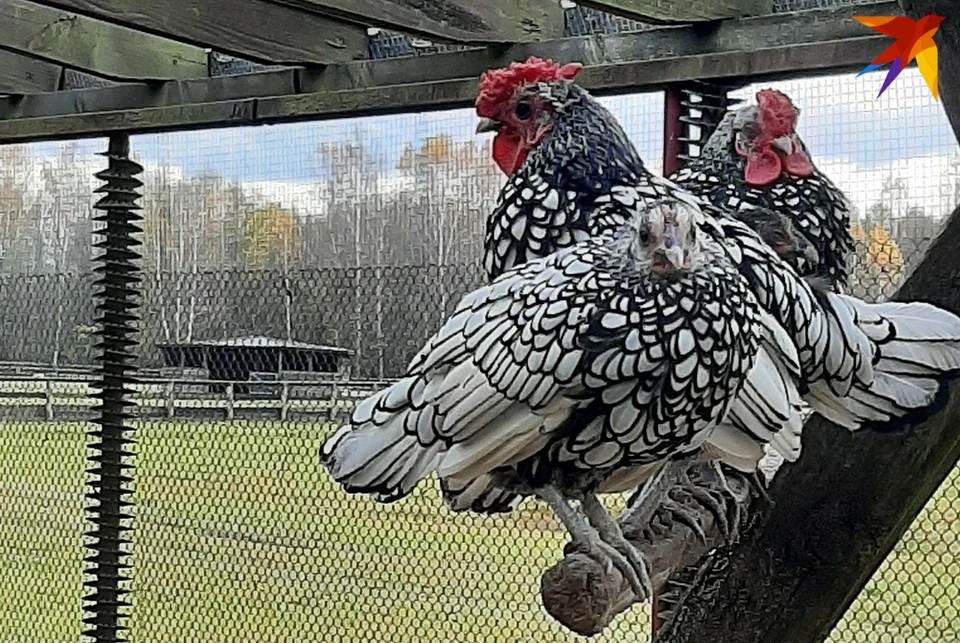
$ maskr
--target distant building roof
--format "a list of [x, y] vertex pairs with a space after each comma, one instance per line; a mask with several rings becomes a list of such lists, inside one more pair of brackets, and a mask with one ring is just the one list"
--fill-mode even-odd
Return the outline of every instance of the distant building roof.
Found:
[[168, 342], [156, 343], [159, 348], [170, 347], [205, 347], [228, 348], [269, 348], [295, 350], [301, 350], [334, 353], [346, 355], [353, 355], [354, 351], [341, 347], [312, 344], [304, 342], [261, 336], [246, 336], [242, 337], [228, 338], [216, 340], [195, 340], [187, 342]]

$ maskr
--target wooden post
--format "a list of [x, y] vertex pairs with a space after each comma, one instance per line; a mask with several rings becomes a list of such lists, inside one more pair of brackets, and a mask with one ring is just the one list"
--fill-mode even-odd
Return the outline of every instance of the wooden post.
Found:
[[166, 415], [168, 419], [173, 419], [175, 415], [175, 400], [176, 382], [172, 380], [165, 385], [165, 397]]
[[280, 421], [286, 421], [289, 413], [290, 402], [289, 397], [289, 383], [285, 381], [281, 383], [280, 400], [281, 403], [280, 408]]
[[235, 412], [234, 404], [235, 398], [234, 383], [232, 382], [227, 383], [225, 391], [226, 395], [226, 419], [230, 421], [234, 420]]
[[680, 168], [680, 142], [682, 125], [680, 118], [682, 111], [681, 101], [682, 93], [678, 84], [669, 84], [664, 91], [664, 122], [663, 155], [663, 176], [670, 176]]
[[47, 421], [54, 421], [53, 391], [52, 382], [49, 378], [45, 378], [45, 415]]
[[[866, 432], [854, 435], [817, 418], [804, 429], [804, 452], [798, 463], [784, 467], [773, 480], [770, 493], [776, 505], [734, 547], [720, 549], [702, 565], [698, 575], [710, 580], [689, 588], [679, 609], [660, 631], [659, 643], [715, 643], [717, 632], [724, 632], [724, 643], [821, 643], [831, 631], [960, 458], [960, 433], [955, 429], [960, 410], [960, 385], [955, 384], [946, 409], [905, 434]], [[896, 300], [925, 300], [956, 312], [960, 310], [960, 292], [955, 286], [960, 277], [960, 210], [959, 206], [919, 267], [897, 295]], [[960, 140], [960, 4], [953, 0], [899, 0], [904, 12], [915, 21], [931, 13], [945, 18], [935, 39], [938, 45], [940, 98], [955, 133]]]

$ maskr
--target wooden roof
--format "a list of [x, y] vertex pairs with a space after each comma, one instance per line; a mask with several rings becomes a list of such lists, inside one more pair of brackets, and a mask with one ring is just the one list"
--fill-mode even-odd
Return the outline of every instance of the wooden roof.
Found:
[[481, 71], [532, 55], [587, 64], [579, 79], [597, 93], [654, 89], [678, 80], [752, 77], [859, 68], [869, 62], [884, 39], [849, 18], [856, 14], [901, 14], [896, 1], [848, 6], [853, 0], [829, 0], [835, 7], [783, 13], [784, 9], [823, 5], [823, 0], [589, 0], [584, 7], [561, 7], [558, 0], [111, 0], [0, 0], [0, 142], [95, 136], [119, 130], [135, 132], [253, 124], [469, 105]]

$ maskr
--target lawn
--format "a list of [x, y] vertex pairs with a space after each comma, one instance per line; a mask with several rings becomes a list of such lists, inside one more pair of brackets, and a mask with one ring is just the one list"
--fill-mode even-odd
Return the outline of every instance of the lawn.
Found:
[[[130, 623], [132, 641], [173, 643], [273, 641], [483, 643], [553, 642], [577, 640], [544, 614], [539, 604], [539, 573], [558, 559], [565, 536], [548, 516], [531, 503], [514, 516], [492, 520], [452, 515], [441, 507], [432, 485], [409, 500], [386, 507], [340, 494], [317, 467], [316, 450], [329, 427], [259, 422], [150, 424], [138, 427], [136, 509], [133, 558], [136, 567]], [[0, 428], [0, 642], [59, 643], [78, 640], [82, 576], [84, 424], [8, 423]], [[832, 641], [960, 641], [960, 520], [960, 476], [954, 474], [932, 502], [834, 634]], [[621, 617], [599, 641], [646, 640], [648, 611], [639, 608]]]

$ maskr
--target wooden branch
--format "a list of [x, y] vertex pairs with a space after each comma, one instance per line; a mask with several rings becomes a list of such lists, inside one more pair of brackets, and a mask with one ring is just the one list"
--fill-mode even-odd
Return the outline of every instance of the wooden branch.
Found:
[[[563, 560], [544, 572], [541, 581], [541, 596], [545, 609], [559, 622], [577, 634], [591, 636], [600, 633], [618, 615], [639, 601], [617, 569], [607, 569], [596, 560], [583, 553], [575, 552], [568, 543]], [[651, 566], [654, 589], [659, 593], [663, 591], [674, 572], [694, 564], [713, 549], [726, 544], [726, 538], [711, 513], [675, 482], [669, 496], [675, 503], [695, 516], [707, 537], [704, 541], [697, 537], [689, 526], [677, 520], [675, 512], [664, 505], [645, 507], [646, 511], [628, 510], [618, 519], [624, 534], [644, 555]], [[691, 470], [691, 476], [700, 488], [719, 494], [721, 487], [713, 469], [703, 465], [696, 465]], [[728, 475], [728, 483], [741, 505], [748, 508], [755, 497], [749, 484], [743, 476], [735, 473]], [[665, 599], [670, 600], [669, 592]]]
[[563, 37], [564, 14], [557, 0], [504, 0], [480, 2], [473, 0], [433, 0], [429, 2], [418, 0], [270, 0], [278, 4], [290, 6], [367, 26], [374, 26], [406, 32], [430, 38], [475, 44], [496, 44], [526, 42]]
[[709, 21], [738, 17], [767, 14], [773, 11], [773, 0], [698, 0], [694, 2], [687, 0], [581, 0], [580, 4], [634, 20], [656, 23], [683, 23]]
[[0, 50], [0, 94], [23, 94], [55, 91], [59, 88], [63, 74], [63, 67], [11, 52]]
[[207, 76], [207, 55], [203, 49], [161, 38], [23, 0], [0, 0], [0, 47], [34, 56], [41, 59], [116, 80], [161, 80], [198, 78]]
[[235, 0], [37, 0], [38, 4], [48, 5], [140, 31], [202, 47], [208, 47], [249, 60], [270, 64], [325, 64], [349, 62], [368, 58], [368, 36], [365, 28], [294, 8], [281, 6], [264, 0], [245, 0], [240, 11]]
[[[783, 467], [773, 481], [770, 492], [775, 502], [768, 518], [759, 522], [723, 557], [709, 562], [703, 573], [714, 578], [709, 587], [697, 587], [659, 633], [658, 643], [716, 643], [715, 632], [724, 632], [724, 643], [818, 643], [825, 639], [960, 457], [960, 433], [956, 429], [960, 408], [960, 396], [955, 389], [945, 410], [904, 435], [870, 432], [852, 434], [817, 417], [804, 428], [804, 451], [799, 463]], [[960, 258], [955, 250], [960, 242], [960, 208], [896, 299], [929, 301], [954, 311], [960, 310], [960, 291], [955, 285], [960, 277]]]
[[[725, 643], [823, 642], [960, 458], [960, 433], [955, 430], [960, 407], [960, 388], [955, 384], [945, 409], [905, 435], [876, 433], [850, 434], [818, 418], [804, 429], [804, 453], [799, 463], [785, 468], [775, 477], [770, 493], [777, 503], [767, 519], [759, 521], [737, 545], [706, 561], [699, 572], [711, 582], [696, 584], [658, 636], [657, 643], [705, 643], [715, 641], [714, 632], [725, 632]], [[960, 310], [960, 292], [955, 285], [960, 275], [960, 261], [955, 250], [960, 241], [960, 206], [923, 261], [895, 299], [929, 301], [954, 311]], [[904, 10], [914, 19], [932, 13], [947, 17], [938, 40], [942, 101], [956, 133], [960, 132], [960, 6], [948, 0], [903, 0]]]

